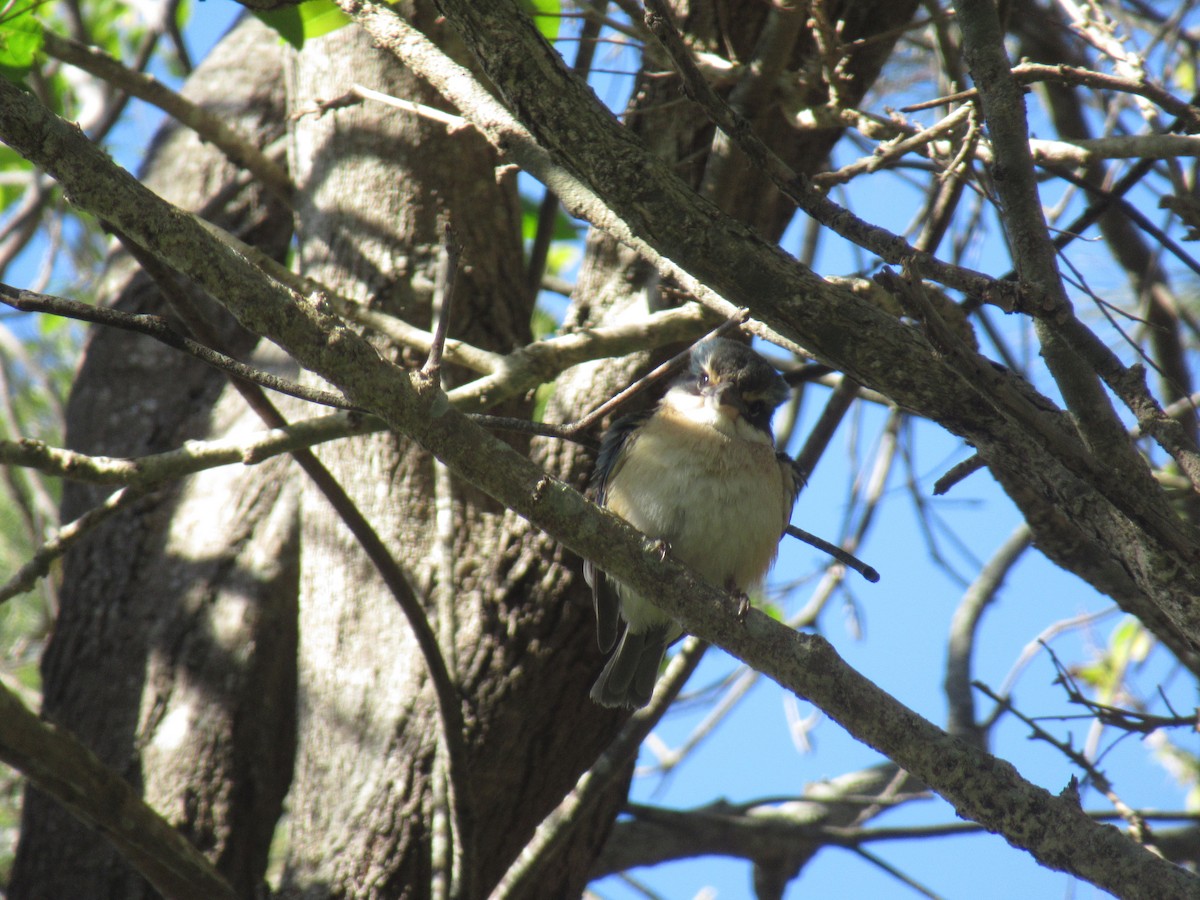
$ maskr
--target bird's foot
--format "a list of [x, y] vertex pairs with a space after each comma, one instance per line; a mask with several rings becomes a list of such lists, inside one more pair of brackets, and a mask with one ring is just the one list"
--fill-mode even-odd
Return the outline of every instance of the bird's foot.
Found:
[[653, 546], [654, 551], [659, 555], [660, 562], [665, 561], [671, 550], [671, 546], [669, 542], [663, 539], [658, 539], [654, 541]]
[[730, 592], [734, 605], [735, 616], [739, 622], [743, 623], [751, 607], [749, 594], [739, 588], [730, 580], [726, 585], [727, 590]]

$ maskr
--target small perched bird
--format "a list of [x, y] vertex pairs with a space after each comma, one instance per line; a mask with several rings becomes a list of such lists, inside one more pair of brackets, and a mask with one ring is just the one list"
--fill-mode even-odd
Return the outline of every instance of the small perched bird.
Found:
[[[799, 489], [789, 457], [775, 450], [770, 418], [789, 393], [785, 381], [765, 359], [739, 342], [717, 338], [698, 343], [691, 352], [689, 369], [674, 382], [654, 410], [617, 420], [604, 436], [592, 481], [598, 503], [624, 518], [710, 582], [744, 596], [760, 584], [774, 560]], [[642, 707], [649, 702], [666, 648], [683, 634], [682, 628], [650, 599], [639, 595], [587, 562], [584, 576], [592, 588], [599, 647], [605, 653], [618, 646], [591, 691], [591, 698], [603, 706]]]

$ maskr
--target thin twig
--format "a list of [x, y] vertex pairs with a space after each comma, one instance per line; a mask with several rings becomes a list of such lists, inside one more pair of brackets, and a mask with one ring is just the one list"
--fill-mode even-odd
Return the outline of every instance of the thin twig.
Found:
[[929, 900], [943, 900], [942, 895], [936, 893], [885, 860], [881, 857], [862, 847], [854, 847], [853, 852]]
[[985, 461], [976, 453], [951, 467], [947, 472], [937, 479], [931, 492], [936, 496], [944, 495], [955, 485], [970, 475], [979, 470], [986, 467]]
[[794, 465], [802, 484], [806, 484], [811, 477], [819, 460], [824, 454], [838, 427], [859, 393], [859, 385], [847, 376], [841, 375], [837, 384], [833, 389], [817, 421], [810, 431], [801, 450], [795, 457]]
[[529, 842], [490, 895], [491, 900], [498, 900], [535, 895], [543, 867], [553, 856], [555, 849], [563, 843], [599, 798], [609, 791], [626, 770], [645, 738], [660, 720], [701, 660], [707, 645], [694, 637], [688, 637], [668, 665], [667, 670], [657, 683], [650, 703], [633, 715], [605, 750], [577, 781], [575, 787], [542, 822]]
[[687, 758], [702, 742], [716, 731], [721, 722], [734, 711], [761, 677], [756, 670], [740, 664], [731, 674], [731, 678], [723, 679], [718, 685], [722, 692], [714, 706], [678, 746], [665, 752], [657, 752], [657, 763], [642, 773], [668, 775]]
[[831, 556], [837, 561], [858, 572], [869, 582], [876, 583], [880, 580], [880, 575], [876, 569], [860, 560], [849, 552], [789, 523], [784, 532], [790, 536], [798, 539]]
[[1022, 713], [1014, 707], [1010, 698], [998, 695], [982, 682], [974, 681], [973, 686], [998, 704], [1000, 708], [1014, 715], [1031, 729], [1033, 737], [1051, 745], [1084, 771], [1087, 777], [1106, 797], [1129, 825], [1132, 833], [1139, 843], [1149, 843], [1149, 829], [1147, 823], [1116, 794], [1114, 787], [1107, 777], [1094, 763], [1068, 743], [1060, 740], [1040, 726], [1036, 721]]
[[956, 130], [968, 120], [972, 107], [965, 104], [933, 125], [918, 131], [912, 135], [879, 144], [874, 153], [834, 171], [815, 174], [810, 180], [813, 185], [827, 189], [835, 185], [844, 184], [861, 174], [871, 173], [889, 165], [908, 153], [921, 148]]
[[243, 382], [247, 382], [312, 403], [348, 410], [357, 409], [338, 394], [304, 386], [247, 365], [181, 334], [162, 316], [135, 314], [0, 284], [0, 302], [20, 311], [43, 313], [121, 329], [145, 335], [192, 356]]
[[432, 379], [438, 379], [440, 375], [442, 358], [453, 307], [454, 292], [460, 267], [461, 248], [450, 221], [444, 223], [442, 255], [436, 277], [434, 303], [435, 322], [432, 340], [427, 358], [422, 370], [423, 374]]
[[366, 87], [356, 83], [351, 86], [351, 90], [345, 96], [346, 100], [330, 101], [322, 105], [322, 110], [352, 105], [347, 100], [351, 97], [373, 100], [420, 116], [447, 126], [451, 132], [471, 125], [462, 117], [402, 98], [398, 98]]
[[595, 451], [599, 449], [599, 442], [573, 424], [561, 425], [545, 422], [538, 422], [519, 418], [470, 413], [466, 416], [480, 426], [495, 431], [508, 431], [533, 436], [540, 436], [569, 441]]
[[[873, 468], [867, 479], [864, 500], [858, 500], [858, 482], [856, 478], [853, 503], [847, 511], [847, 520], [855, 508], [862, 507], [862, 512], [850, 535], [843, 539], [846, 548], [843, 552], [851, 553], [861, 543], [869, 528], [884, 492], [894, 458], [897, 442], [897, 435], [902, 413], [893, 406], [889, 411], [882, 433]], [[806, 605], [788, 621], [794, 626], [814, 622], [834, 592], [844, 581], [844, 570], [829, 565]]]
[[[1198, 711], [1185, 715], [1173, 714], [1169, 716], [1155, 715], [1099, 703], [1088, 698], [1079, 687], [1070, 669], [1064, 665], [1052, 648], [1045, 646], [1046, 650], [1057, 673], [1057, 682], [1063, 686], [1070, 703], [1084, 707], [1088, 718], [1093, 718], [1103, 725], [1112, 727], [1128, 733], [1147, 735], [1164, 728], [1186, 728], [1193, 729], [1197, 727]], [[1039, 716], [1040, 720], [1063, 720], [1071, 717], [1059, 716]]]
[[[1073, 66], [1024, 63], [1011, 68], [1012, 76], [1022, 84], [1053, 81], [1137, 95], [1150, 100], [1179, 119], [1188, 132], [1200, 131], [1200, 109], [1193, 105], [1174, 96], [1160, 86], [1148, 81], [1121, 77]], [[941, 97], [900, 108], [900, 112], [913, 112], [953, 103], [976, 99], [980, 94], [975, 87]]]
[[101, 50], [58, 35], [49, 30], [43, 30], [43, 47], [48, 54], [79, 68], [138, 98], [158, 107], [222, 151], [232, 162], [245, 168], [276, 196], [291, 206], [294, 188], [285, 170], [262, 152], [249, 137], [242, 134], [225, 119], [196, 104], [164, 85], [152, 76], [128, 68], [119, 61]]
[[39, 440], [0, 441], [0, 464], [21, 466], [74, 481], [93, 484], [146, 487], [220, 466], [238, 464], [253, 465], [280, 454], [326, 442], [382, 430], [385, 426], [381, 419], [343, 412], [300, 421], [281, 428], [270, 429], [242, 440], [187, 441], [178, 449], [133, 458], [94, 456], [53, 446]]
[[86, 512], [73, 521], [59, 528], [53, 537], [42, 544], [11, 578], [0, 587], [0, 605], [18, 595], [31, 590], [38, 580], [46, 576], [55, 560], [59, 558], [84, 535], [117, 512], [128, 507], [147, 494], [143, 489], [127, 487], [114, 492], [102, 503]]
[[[568, 427], [568, 432], [576, 434], [586, 431], [611, 412], [624, 404], [629, 400], [682, 368], [688, 361], [691, 351], [690, 346], [663, 363], [631, 385], [600, 405]], [[742, 325], [749, 316], [748, 310], [742, 309], [734, 316], [711, 331], [704, 339], [712, 338], [724, 335]]]

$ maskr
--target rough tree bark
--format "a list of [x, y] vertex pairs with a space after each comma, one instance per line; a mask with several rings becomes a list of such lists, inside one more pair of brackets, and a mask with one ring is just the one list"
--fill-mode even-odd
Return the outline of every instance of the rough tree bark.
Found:
[[[480, 886], [495, 881], [531, 834], [541, 811], [557, 800], [612, 735], [614, 717], [571, 714], [590, 674], [586, 617], [563, 597], [579, 590], [576, 565], [525, 523], [437, 467], [427, 451], [386, 434], [327, 448], [322, 455], [402, 563], [410, 584], [444, 643], [443, 653], [456, 677], [466, 720], [467, 780], [454, 788], [475, 824], [470, 863]], [[302, 727], [283, 896], [424, 896], [433, 878], [443, 772], [436, 759], [440, 728], [423, 658], [396, 603], [332, 513], [311, 489], [305, 493], [300, 666]], [[492, 150], [471, 131], [449, 132], [444, 126], [376, 104], [298, 120], [292, 140], [302, 271], [370, 306], [428, 328], [443, 236], [440, 220], [448, 216], [465, 263], [449, 310], [451, 335], [504, 353], [528, 342], [532, 305], [523, 283], [518, 202], [513, 174], [499, 172]], [[302, 110], [355, 82], [437, 106], [440, 99], [354, 28], [307, 44], [291, 65], [292, 109]], [[439, 33], [429, 8], [418, 4], [403, 10], [418, 26]], [[531, 404], [525, 398], [500, 411], [528, 417]], [[461, 375], [447, 371], [448, 385]]]

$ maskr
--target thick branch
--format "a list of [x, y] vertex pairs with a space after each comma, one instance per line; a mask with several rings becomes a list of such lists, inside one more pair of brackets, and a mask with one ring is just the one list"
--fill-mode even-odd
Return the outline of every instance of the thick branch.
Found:
[[70, 733], [42, 721], [4, 687], [0, 686], [0, 759], [22, 772], [40, 789], [57, 798], [77, 818], [101, 831], [137, 870], [163, 895], [174, 900], [233, 900], [235, 893], [207, 859], [141, 798], [127, 782], [112, 771]]

